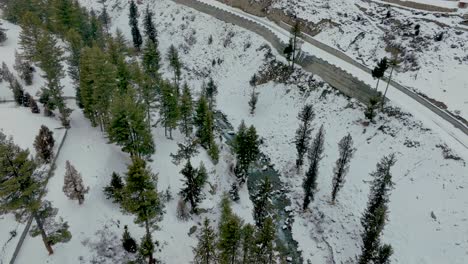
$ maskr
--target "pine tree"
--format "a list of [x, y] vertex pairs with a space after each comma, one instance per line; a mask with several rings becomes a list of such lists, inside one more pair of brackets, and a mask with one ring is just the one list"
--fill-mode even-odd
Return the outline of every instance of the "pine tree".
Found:
[[78, 22], [79, 24], [77, 13], [80, 10], [74, 10], [73, 0], [56, 0], [52, 2], [52, 19], [54, 22], [50, 25], [57, 31], [64, 34], [70, 29], [77, 26]]
[[259, 263], [272, 264], [277, 263], [275, 258], [274, 249], [275, 230], [275, 226], [273, 221], [271, 217], [267, 217], [264, 222], [259, 229], [256, 238], [257, 249], [256, 252], [256, 258]]
[[241, 174], [242, 175], [237, 175], [244, 180], [247, 174], [251, 163], [255, 161], [260, 153], [259, 148], [259, 143], [258, 136], [254, 127], [251, 125], [248, 129], [243, 120], [239, 127], [233, 143], [233, 148], [236, 155], [237, 161], [237, 167]]
[[139, 64], [135, 62], [131, 66], [131, 72], [134, 84], [137, 88], [139, 97], [140, 97], [142, 102], [145, 105], [146, 119], [149, 127], [152, 123], [152, 118], [151, 111], [156, 108], [156, 103], [159, 99], [160, 91], [158, 85], [158, 80], [153, 79], [148, 75], [143, 72]]
[[219, 256], [221, 264], [236, 264], [239, 262], [242, 230], [242, 220], [236, 215], [232, 211], [230, 207], [230, 203], [227, 197], [228, 196], [224, 196], [221, 205], [222, 212], [219, 226], [219, 235], [218, 248], [220, 252]]
[[22, 50], [26, 60], [31, 61], [36, 61], [36, 45], [43, 30], [40, 28], [41, 22], [39, 18], [36, 14], [30, 12], [26, 12], [21, 19], [21, 26], [22, 30], [19, 36], [19, 45]]
[[86, 117], [90, 119], [92, 125], [95, 126], [99, 125], [102, 131], [106, 128], [109, 122], [110, 108], [110, 104], [112, 96], [117, 88], [117, 78], [116, 67], [110, 62], [110, 58], [99, 48], [95, 46], [91, 48], [84, 48], [81, 55], [80, 64], [80, 100], [84, 107], [83, 111]]
[[248, 102], [250, 110], [250, 114], [253, 115], [255, 114], [255, 111], [258, 100], [258, 96], [259, 94], [254, 90], [256, 89], [252, 89], [249, 102]]
[[1, 44], [7, 40], [7, 36], [6, 31], [2, 26], [2, 24], [0, 21], [0, 44]]
[[197, 169], [193, 168], [191, 164], [190, 160], [188, 160], [184, 168], [179, 172], [185, 177], [184, 181], [183, 179], [184, 185], [180, 192], [185, 202], [189, 202], [191, 206], [191, 212], [196, 214], [197, 210], [197, 206], [201, 199], [201, 188], [204, 186], [199, 184], [200, 183], [197, 179]]
[[376, 115], [375, 110], [377, 107], [378, 101], [379, 103], [379, 98], [375, 97], [373, 97], [369, 99], [369, 102], [366, 109], [364, 113], [365, 117], [371, 122], [373, 122], [373, 120]]
[[32, 215], [37, 224], [38, 233], [40, 233], [45, 246], [49, 254], [53, 254], [52, 244], [43, 224], [44, 219], [39, 214], [42, 203], [40, 199], [40, 195], [43, 187], [43, 183], [40, 179], [41, 175], [35, 171], [37, 166], [33, 160], [29, 159], [29, 151], [22, 149], [14, 143], [12, 138], [7, 139], [5, 135], [0, 132], [0, 190], [0, 212], [9, 213], [14, 213], [18, 216], [17, 219], [21, 219], [25, 215]]
[[129, 15], [129, 24], [131, 28], [131, 30], [133, 41], [134, 46], [137, 51], [139, 51], [141, 46], [143, 42], [142, 37], [140, 31], [138, 27], [138, 8], [134, 1], [133, 0], [130, 2]]
[[145, 33], [149, 41], [152, 42], [156, 48], [158, 43], [157, 40], [157, 31], [153, 21], [153, 12], [149, 10], [149, 6], [148, 4], [145, 11], [143, 24], [145, 31]]
[[319, 131], [316, 135], [313, 141], [308, 157], [310, 166], [307, 172], [303, 183], [304, 193], [305, 193], [303, 205], [303, 209], [306, 210], [310, 202], [314, 200], [314, 196], [317, 185], [316, 180], [317, 182], [319, 163], [322, 158], [325, 131], [322, 124]]
[[73, 167], [67, 159], [66, 164], [66, 170], [65, 174], [64, 179], [63, 191], [68, 198], [72, 200], [78, 200], [79, 204], [83, 204], [84, 200], [84, 195], [89, 192], [89, 187], [85, 188], [81, 174]]
[[31, 112], [36, 114], [40, 113], [40, 110], [34, 98], [32, 96], [28, 99], [30, 100], [29, 103], [31, 111]]
[[218, 93], [218, 88], [213, 79], [210, 76], [210, 78], [204, 89], [204, 93], [208, 101], [208, 102], [210, 109], [213, 109], [216, 101], [216, 96]]
[[172, 139], [172, 130], [176, 128], [178, 120], [180, 115], [178, 101], [178, 95], [175, 87], [170, 84], [166, 82], [162, 82], [161, 87], [161, 104], [160, 108], [161, 114], [161, 118], [163, 125], [165, 129], [165, 135], [167, 138], [167, 132], [169, 132], [169, 138]]
[[399, 61], [397, 57], [396, 56], [390, 60], [390, 64], [391, 68], [390, 74], [387, 83], [386, 88], [383, 95], [382, 94], [381, 103], [381, 109], [383, 112], [384, 108], [385, 100], [386, 96], [390, 83], [392, 79], [392, 74], [393, 76], [394, 69], [398, 67], [400, 62]]
[[31, 85], [33, 80], [33, 75], [34, 69], [31, 63], [25, 59], [23, 55], [15, 51], [15, 63], [14, 68], [19, 74], [20, 78], [24, 81], [26, 85]]
[[36, 137], [34, 142], [34, 146], [37, 154], [36, 154], [39, 160], [46, 163], [50, 163], [54, 155], [53, 150], [53, 146], [54, 148], [55, 141], [53, 137], [53, 132], [49, 130], [49, 128], [44, 125], [42, 125], [39, 131], [39, 133]]
[[109, 140], [121, 146], [123, 151], [129, 153], [133, 157], [148, 157], [155, 153], [155, 147], [150, 128], [145, 118], [146, 116], [145, 108], [141, 103], [137, 102], [134, 94], [129, 90], [127, 94], [117, 97], [111, 107], [111, 112], [110, 123], [107, 131], [109, 136]]
[[81, 101], [80, 90], [80, 61], [81, 53], [84, 43], [80, 34], [74, 29], [70, 29], [67, 34], [68, 45], [67, 50], [70, 55], [66, 58], [68, 63], [68, 73], [74, 85], [76, 92], [76, 99], [77, 105], [81, 108], [83, 108], [83, 105]]
[[9, 86], [13, 93], [13, 97], [17, 105], [22, 106], [24, 103], [24, 90], [22, 86], [18, 80], [14, 77], [12, 77], [12, 81], [10, 81]]
[[108, 33], [111, 26], [111, 19], [108, 12], [107, 11], [107, 6], [105, 5], [104, 4], [98, 18], [102, 25], [102, 26], [106, 33]]
[[301, 123], [300, 123], [299, 127], [296, 131], [295, 141], [297, 153], [296, 166], [297, 170], [299, 171], [303, 164], [304, 156], [307, 152], [309, 148], [309, 144], [311, 137], [311, 133], [312, 129], [311, 127], [311, 123], [315, 115], [313, 108], [311, 104], [306, 104], [299, 113], [297, 117]]
[[127, 225], [125, 225], [124, 228], [124, 232], [122, 236], [122, 245], [125, 250], [130, 253], [136, 253], [138, 248], [136, 241], [133, 238], [129, 233]]
[[24, 107], [30, 107], [31, 97], [31, 95], [30, 94], [26, 92], [24, 95], [23, 104]]
[[198, 238], [199, 240], [197, 246], [193, 249], [194, 255], [194, 264], [205, 264], [216, 263], [217, 258], [216, 245], [216, 235], [214, 229], [210, 225], [210, 221], [205, 217], [203, 225], [200, 236]]
[[48, 33], [43, 33], [39, 38], [36, 48], [36, 58], [40, 67], [45, 73], [43, 77], [47, 80], [46, 86], [42, 88], [40, 102], [43, 103], [48, 110], [53, 110], [57, 107], [61, 115], [60, 119], [65, 127], [69, 127], [69, 116], [72, 110], [68, 108], [63, 97], [63, 88], [59, 81], [64, 77], [63, 65], [62, 67], [63, 54], [63, 50], [59, 47], [56, 39]]
[[139, 252], [141, 256], [148, 258], [148, 264], [154, 264], [155, 262], [155, 260], [153, 258], [153, 254], [155, 250], [155, 245], [153, 242], [152, 238], [151, 233], [146, 233], [142, 238], [140, 245]]
[[264, 177], [266, 178], [261, 182], [258, 192], [255, 196], [253, 200], [254, 206], [254, 211], [253, 213], [256, 224], [256, 226], [261, 228], [266, 219], [271, 215], [272, 206], [271, 201], [271, 197], [273, 189], [271, 182], [268, 177]]
[[114, 172], [113, 172], [111, 176], [111, 181], [109, 185], [105, 187], [104, 188], [104, 192], [107, 199], [111, 199], [116, 203], [120, 203], [122, 200], [122, 192], [124, 185], [124, 184], [121, 177], [118, 173]]
[[149, 41], [146, 41], [143, 49], [142, 62], [143, 68], [146, 74], [150, 76], [152, 78], [159, 78], [159, 73], [158, 73], [160, 65], [160, 55], [157, 46], [154, 42], [147, 40]]
[[145, 227], [146, 233], [140, 245], [140, 253], [144, 256], [149, 258], [149, 263], [152, 263], [153, 259], [154, 245], [151, 236], [151, 230], [159, 219], [162, 212], [161, 206], [156, 186], [156, 175], [154, 175], [146, 165], [145, 161], [138, 157], [134, 157], [126, 175], [126, 183], [122, 193], [123, 197], [122, 208], [127, 212], [135, 215], [135, 222]]
[[255, 228], [254, 226], [250, 224], [246, 224], [242, 229], [242, 259], [241, 263], [246, 264], [257, 263], [256, 255], [257, 249], [255, 234]]
[[291, 69], [293, 70], [296, 59], [296, 55], [298, 50], [298, 42], [297, 38], [301, 36], [301, 29], [299, 21], [296, 21], [296, 22], [292, 28], [291, 29], [292, 39], [291, 37], [292, 49], [292, 60]]
[[[388, 212], [388, 205], [390, 192], [393, 186], [391, 171], [392, 166], [397, 162], [394, 154], [383, 157], [381, 161], [377, 164], [376, 170], [370, 174], [373, 179], [371, 185], [367, 207], [361, 219], [361, 223], [364, 230], [361, 236], [363, 241], [362, 252], [359, 258], [359, 264], [376, 263], [385, 263], [389, 258], [392, 253], [391, 246], [387, 245], [380, 246], [380, 236], [384, 228]], [[380, 259], [385, 262], [375, 262]]]
[[342, 138], [338, 144], [340, 154], [335, 166], [333, 173], [334, 173], [332, 188], [332, 194], [331, 192], [332, 202], [334, 203], [339, 190], [342, 188], [345, 181], [345, 177], [349, 169], [349, 163], [354, 154], [355, 150], [353, 146], [353, 141], [351, 136], [349, 133], [344, 137]]
[[183, 64], [180, 60], [178, 52], [174, 45], [170, 45], [168, 52], [167, 57], [169, 64], [172, 69], [174, 73], [174, 83], [177, 88], [177, 92], [179, 89], [179, 84], [181, 76], [181, 69]]
[[386, 57], [385, 57], [379, 61], [377, 65], [372, 71], [372, 77], [377, 79], [376, 90], [378, 89], [378, 85], [380, 80], [384, 75], [385, 72], [388, 68], [388, 62]]
[[181, 95], [180, 102], [180, 120], [181, 118], [180, 127], [180, 131], [187, 137], [185, 138], [189, 138], [192, 133], [193, 129], [193, 101], [191, 93], [189, 88], [187, 84], [185, 84], [183, 88], [182, 97]]

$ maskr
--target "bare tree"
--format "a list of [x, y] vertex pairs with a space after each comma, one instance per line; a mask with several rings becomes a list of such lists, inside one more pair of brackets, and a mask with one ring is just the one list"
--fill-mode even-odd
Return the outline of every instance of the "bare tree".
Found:
[[81, 205], [84, 201], [84, 195], [89, 192], [89, 187], [85, 188], [84, 186], [82, 177], [80, 173], [71, 165], [69, 161], [66, 161], [66, 174], [65, 172], [63, 191], [68, 198], [72, 200], [78, 200], [79, 204]]

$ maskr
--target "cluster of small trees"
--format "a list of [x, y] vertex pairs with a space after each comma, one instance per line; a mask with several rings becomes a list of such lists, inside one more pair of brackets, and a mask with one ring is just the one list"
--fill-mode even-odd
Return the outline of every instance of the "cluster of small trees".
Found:
[[221, 215], [217, 231], [211, 226], [209, 220], [205, 219], [198, 238], [199, 240], [197, 245], [194, 249], [194, 263], [206, 264], [215, 263], [231, 264], [242, 263], [248, 264], [255, 263], [263, 263], [268, 264], [277, 263], [277, 257], [275, 253], [275, 245], [274, 241], [276, 236], [275, 226], [271, 217], [267, 217], [260, 225], [255, 226], [248, 224], [244, 224], [241, 218], [233, 213], [230, 204], [229, 198], [226, 195], [221, 202]]
[[148, 259], [149, 263], [154, 263], [154, 259], [153, 254], [155, 250], [155, 242], [152, 237], [152, 232], [156, 227], [156, 223], [160, 220], [162, 213], [162, 206], [157, 189], [157, 175], [153, 174], [143, 159], [135, 156], [128, 168], [124, 181], [120, 175], [114, 172], [112, 178], [110, 185], [103, 189], [107, 197], [115, 202], [120, 204], [121, 208], [126, 212], [135, 215], [135, 222], [145, 228], [145, 234], [142, 238], [139, 247], [134, 241], [129, 234], [127, 229], [125, 229], [123, 240], [123, 246], [129, 252], [134, 253], [138, 250], [141, 256]]
[[[20, 82], [10, 71], [7, 65], [3, 61], [0, 71], [0, 82], [4, 80], [9, 83], [9, 88], [11, 89], [13, 94], [13, 98], [17, 105], [30, 108], [32, 113], [40, 113], [40, 110], [37, 104], [35, 99], [28, 93], [24, 91], [23, 87]], [[20, 76], [24, 76], [21, 69], [17, 68], [24, 66], [23, 61], [18, 59], [18, 56], [16, 61], [15, 68], [20, 74]], [[32, 67], [28, 69], [32, 72]], [[23, 66], [16, 66], [20, 64]]]

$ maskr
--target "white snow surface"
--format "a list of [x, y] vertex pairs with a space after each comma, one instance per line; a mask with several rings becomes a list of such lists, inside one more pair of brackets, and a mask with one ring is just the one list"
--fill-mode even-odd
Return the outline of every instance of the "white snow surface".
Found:
[[[171, 43], [179, 48], [184, 65], [183, 78], [197, 92], [209, 71], [220, 87], [216, 107], [224, 112], [236, 128], [243, 119], [248, 124], [254, 124], [264, 141], [262, 149], [271, 159], [289, 190], [295, 213], [293, 234], [305, 259], [317, 264], [333, 257], [336, 263], [352, 262], [360, 251], [360, 217], [366, 205], [369, 189], [370, 173], [382, 156], [395, 153], [399, 160], [392, 170], [395, 187], [391, 194], [389, 220], [384, 232], [383, 242], [392, 244], [395, 252], [392, 258], [392, 263], [449, 263], [462, 264], [468, 262], [468, 182], [466, 163], [443, 158], [441, 149], [435, 146], [446, 143], [452, 147], [452, 142], [440, 137], [437, 131], [429, 130], [416, 118], [405, 116], [401, 119], [380, 114], [375, 125], [363, 126], [363, 106], [354, 100], [343, 97], [332, 90], [325, 99], [320, 98], [324, 87], [301, 94], [296, 86], [287, 86], [270, 82], [256, 88], [260, 95], [255, 116], [250, 116], [247, 104], [251, 90], [248, 80], [262, 66], [265, 51], [258, 48], [267, 43], [259, 36], [167, 0], [162, 0], [149, 4], [155, 12], [161, 52], [165, 54]], [[133, 223], [133, 216], [122, 214], [117, 205], [105, 199], [102, 189], [109, 182], [112, 171], [123, 173], [131, 159], [116, 146], [109, 144], [103, 133], [89, 124], [79, 109], [74, 109], [71, 127], [57, 162], [55, 174], [49, 183], [47, 197], [59, 211], [59, 215], [69, 222], [73, 238], [69, 243], [56, 245], [54, 255], [48, 256], [39, 238], [27, 238], [16, 263], [90, 263], [96, 254], [91, 245], [99, 239], [97, 231], [105, 229], [120, 238], [124, 225], [128, 225], [133, 237], [139, 240], [144, 230]], [[202, 217], [208, 217], [216, 222], [219, 214], [217, 206], [223, 191], [228, 190], [234, 179], [229, 175], [228, 167], [233, 158], [224, 145], [219, 165], [213, 165], [202, 149], [192, 163], [196, 166], [202, 160], [210, 173], [209, 180], [212, 185], [217, 185], [216, 195], [209, 194], [207, 185], [204, 191], [206, 197], [200, 206], [208, 212], [182, 223], [174, 216], [181, 183], [180, 166], [173, 165], [169, 155], [184, 138], [177, 132], [172, 141], [165, 138], [162, 128], [154, 128], [153, 133], [157, 151], [149, 165], [158, 176], [158, 190], [163, 191], [170, 187], [174, 199], [166, 204], [164, 218], [153, 235], [161, 244], [155, 256], [164, 263], [189, 263], [192, 259], [192, 248], [196, 243], [195, 235], [187, 236], [191, 226], [200, 224]], [[313, 135], [322, 124], [326, 131], [325, 154], [320, 166], [316, 199], [305, 213], [301, 211], [303, 173], [296, 174], [293, 167], [296, 156], [293, 138], [298, 124], [297, 113], [305, 103], [312, 103], [316, 114]], [[17, 107], [11, 103], [0, 105], [0, 127], [20, 145], [32, 149], [32, 143], [40, 125], [45, 124], [51, 128], [59, 127], [58, 120], [32, 114], [26, 109]], [[338, 154], [337, 142], [348, 133], [352, 134], [357, 151], [352, 161], [346, 182], [335, 205], [330, 205], [332, 170]], [[65, 160], [69, 160], [83, 175], [85, 185], [90, 186], [90, 191], [82, 207], [66, 198], [62, 191]], [[110, 9], [114, 28], [119, 27], [130, 40], [127, 1], [107, 0], [108, 7], [123, 7]], [[13, 64], [19, 28], [5, 22], [10, 40], [0, 49], [1, 59]], [[242, 201], [233, 204], [234, 211], [248, 222], [252, 222], [252, 206], [245, 185], [240, 194]], [[0, 245], [17, 225], [9, 214], [0, 218]], [[8, 262], [16, 242], [12, 240], [1, 254], [3, 262]], [[79, 0], [85, 7], [100, 10], [100, 4], [91, 0]], [[12, 93], [2, 83], [0, 87], [0, 95], [8, 98]], [[64, 79], [66, 94], [74, 95], [69, 79]], [[167, 63], [163, 60], [164, 77], [171, 78]], [[231, 43], [224, 47], [225, 40], [230, 32], [234, 33]], [[223, 62], [212, 67], [212, 61], [219, 59]], [[209, 35], [213, 36], [213, 44], [207, 45]], [[35, 76], [35, 86], [43, 80]], [[109, 258], [104, 263], [118, 263]], [[468, 160], [464, 153], [455, 153]], [[407, 147], [411, 141], [416, 147]], [[22, 230], [21, 224], [17, 229], [19, 234]], [[67, 101], [72, 108], [74, 101]], [[431, 218], [432, 211], [437, 219]]]

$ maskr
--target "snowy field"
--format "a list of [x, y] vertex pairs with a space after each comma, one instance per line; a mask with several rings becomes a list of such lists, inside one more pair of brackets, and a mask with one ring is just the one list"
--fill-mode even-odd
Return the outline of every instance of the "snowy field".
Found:
[[[172, 43], [178, 48], [184, 65], [183, 78], [196, 93], [210, 74], [218, 84], [217, 108], [225, 113], [235, 128], [243, 118], [247, 124], [254, 124], [264, 140], [262, 148], [282, 174], [282, 178], [291, 191], [291, 199], [296, 212], [293, 232], [305, 259], [319, 264], [332, 257], [339, 264], [351, 260], [360, 252], [360, 216], [366, 205], [369, 188], [370, 173], [382, 156], [392, 153], [397, 155], [398, 161], [393, 170], [395, 186], [390, 199], [390, 214], [383, 240], [394, 247], [393, 263], [446, 263], [463, 264], [468, 262], [468, 181], [465, 162], [445, 159], [438, 145], [444, 145], [444, 140], [410, 116], [395, 117], [379, 116], [376, 124], [363, 126], [363, 107], [356, 102], [340, 95], [326, 86], [301, 93], [297, 87], [270, 82], [256, 88], [260, 95], [255, 116], [248, 114], [249, 80], [264, 63], [265, 48], [261, 48], [266, 42], [258, 36], [166, 0], [151, 3], [159, 33], [160, 50], [164, 55]], [[92, 246], [100, 240], [99, 232], [105, 231], [108, 237], [118, 236], [109, 242], [110, 248], [119, 245], [124, 225], [128, 225], [133, 237], [141, 237], [144, 230], [133, 223], [133, 217], [121, 213], [118, 206], [105, 199], [102, 189], [109, 182], [112, 171], [123, 173], [131, 159], [116, 146], [109, 143], [99, 128], [93, 128], [76, 108], [72, 115], [71, 127], [57, 162], [56, 174], [49, 183], [47, 197], [59, 210], [59, 215], [69, 222], [73, 237], [69, 243], [56, 245], [56, 254], [48, 257], [39, 238], [27, 238], [17, 263], [89, 263], [98, 256]], [[165, 263], [188, 263], [193, 259], [192, 248], [196, 242], [195, 235], [187, 236], [191, 227], [200, 223], [202, 216], [216, 220], [219, 214], [217, 205], [223, 191], [228, 190], [234, 179], [228, 175], [228, 166], [233, 159], [224, 145], [219, 162], [215, 167], [202, 149], [192, 163], [197, 165], [202, 160], [210, 173], [208, 182], [217, 187], [214, 194], [209, 192], [209, 185], [203, 190], [206, 196], [200, 207], [208, 211], [186, 222], [177, 221], [175, 213], [182, 176], [178, 173], [182, 168], [173, 164], [169, 154], [174, 153], [183, 136], [176, 132], [172, 141], [165, 138], [162, 128], [153, 128], [153, 135], [157, 150], [150, 165], [153, 171], [158, 174], [158, 189], [164, 193], [169, 187], [174, 199], [166, 203], [164, 218], [159, 224], [160, 229], [153, 234], [160, 244], [155, 256]], [[305, 103], [312, 103], [316, 114], [313, 135], [323, 123], [326, 130], [325, 155], [320, 165], [318, 184], [319, 192], [309, 211], [301, 212], [303, 174], [294, 174], [295, 147], [292, 141], [298, 124], [297, 113]], [[60, 126], [58, 120], [31, 114], [28, 109], [18, 108], [11, 104], [1, 104], [0, 109], [0, 127], [8, 134], [13, 134], [19, 146], [32, 148], [32, 143], [41, 123], [53, 128]], [[346, 133], [351, 133], [357, 150], [344, 186], [335, 205], [330, 204], [332, 169], [338, 153], [337, 143]], [[66, 198], [62, 191], [65, 160], [70, 160], [82, 175], [90, 190], [82, 207]], [[108, 7], [121, 6], [110, 11], [114, 29], [119, 27], [130, 40], [126, 1], [108, 0]], [[5, 22], [10, 40], [0, 49], [1, 59], [13, 64], [19, 28]], [[239, 203], [234, 203], [234, 211], [248, 222], [252, 222], [252, 205], [244, 185]], [[10, 216], [0, 219], [0, 241], [3, 245], [5, 236], [17, 225]], [[12, 240], [1, 254], [4, 262], [8, 261], [16, 241]], [[100, 6], [96, 1], [79, 0], [85, 6], [100, 11]], [[68, 79], [64, 79], [65, 95], [74, 95]], [[11, 94], [4, 84], [0, 84], [0, 95], [8, 98]], [[167, 62], [163, 61], [164, 77], [172, 78]], [[97, 263], [117, 263], [108, 257]], [[34, 90], [41, 81], [36, 75], [35, 86], [26, 89]], [[329, 92], [325, 99], [320, 97], [325, 89]], [[61, 130], [54, 130], [54, 136], [60, 136]], [[207, 45], [210, 34], [214, 43]], [[76, 107], [71, 99], [68, 105]]]

